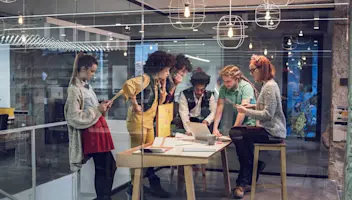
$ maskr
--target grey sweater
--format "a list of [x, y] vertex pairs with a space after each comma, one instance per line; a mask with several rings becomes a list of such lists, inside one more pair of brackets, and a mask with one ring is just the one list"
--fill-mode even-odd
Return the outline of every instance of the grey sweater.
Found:
[[286, 138], [287, 131], [286, 130], [286, 120], [282, 109], [281, 96], [280, 90], [278, 84], [272, 79], [263, 85], [262, 89], [257, 100], [256, 110], [252, 110], [248, 109], [246, 115], [255, 119], [259, 121], [262, 127], [267, 131], [273, 136], [282, 138]]
[[69, 157], [70, 167], [71, 171], [77, 171], [81, 168], [84, 161], [84, 157], [81, 136], [83, 130], [92, 126], [97, 122], [102, 114], [96, 107], [89, 107], [86, 109], [84, 109], [84, 84], [76, 77], [76, 84], [71, 84], [68, 88], [68, 97], [64, 108], [65, 118], [67, 122], [69, 137]]

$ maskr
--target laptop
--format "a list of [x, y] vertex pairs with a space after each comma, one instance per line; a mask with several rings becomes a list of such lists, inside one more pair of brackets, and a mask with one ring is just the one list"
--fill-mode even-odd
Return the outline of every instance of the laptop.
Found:
[[[193, 136], [194, 136], [196, 140], [207, 141], [208, 141], [208, 136], [212, 134], [211, 133], [207, 125], [202, 123], [192, 122], [188, 122], [187, 124], [189, 127]], [[227, 136], [220, 136], [222, 137], [217, 137], [217, 140], [224, 142], [228, 142], [232, 140]]]
[[187, 124], [190, 129], [193, 136], [194, 136], [196, 140], [206, 141], [208, 140], [208, 136], [212, 134], [211, 133], [207, 125], [202, 123], [192, 122], [188, 122]]

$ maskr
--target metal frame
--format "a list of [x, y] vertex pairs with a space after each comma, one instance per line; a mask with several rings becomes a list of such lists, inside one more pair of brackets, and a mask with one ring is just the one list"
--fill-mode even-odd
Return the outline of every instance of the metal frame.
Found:
[[[67, 125], [66, 121], [62, 122], [59, 122], [46, 124], [33, 126], [26, 127], [1, 131], [0, 130], [0, 135], [5, 135], [22, 132], [27, 131], [31, 131], [31, 157], [32, 177], [32, 189], [31, 200], [36, 200], [36, 185], [37, 187], [36, 180], [36, 140], [35, 142], [36, 136], [35, 138], [36, 133], [35, 130], [59, 126]], [[4, 195], [12, 200], [18, 200], [17, 198], [10, 194], [0, 189], [0, 193]], [[77, 186], [79, 185], [78, 183]]]

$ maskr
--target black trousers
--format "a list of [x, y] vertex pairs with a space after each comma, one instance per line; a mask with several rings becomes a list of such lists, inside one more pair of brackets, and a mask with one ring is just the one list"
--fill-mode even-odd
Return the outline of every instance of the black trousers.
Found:
[[254, 143], [278, 143], [282, 141], [276, 140], [270, 140], [269, 138], [270, 134], [263, 128], [260, 127], [242, 126], [240, 127], [234, 127], [231, 129], [229, 134], [236, 148], [237, 156], [238, 154], [238, 159], [240, 164], [240, 168], [237, 180], [236, 182], [237, 186], [242, 186], [251, 185], [252, 183], [253, 157], [254, 159]]
[[116, 169], [116, 165], [115, 160], [111, 152], [103, 152], [101, 153], [97, 153], [89, 154], [93, 159], [94, 160], [95, 168], [95, 188], [97, 196], [97, 200], [111, 200], [111, 192], [115, 173]]

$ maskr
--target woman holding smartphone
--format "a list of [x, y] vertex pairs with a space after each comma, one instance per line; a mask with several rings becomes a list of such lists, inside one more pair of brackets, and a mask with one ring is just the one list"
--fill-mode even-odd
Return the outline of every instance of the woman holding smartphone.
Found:
[[97, 68], [98, 62], [93, 56], [80, 53], [76, 56], [72, 77], [68, 89], [68, 97], [65, 106], [65, 116], [67, 123], [69, 135], [69, 153], [70, 167], [72, 171], [79, 171], [83, 163], [90, 158], [93, 158], [95, 166], [95, 188], [98, 200], [111, 200], [111, 192], [116, 166], [114, 158], [111, 152], [114, 148], [114, 146], [109, 128], [105, 120], [105, 114], [111, 106], [112, 102], [110, 101], [104, 101], [103, 103], [99, 103], [96, 95], [88, 82], [93, 78]]

